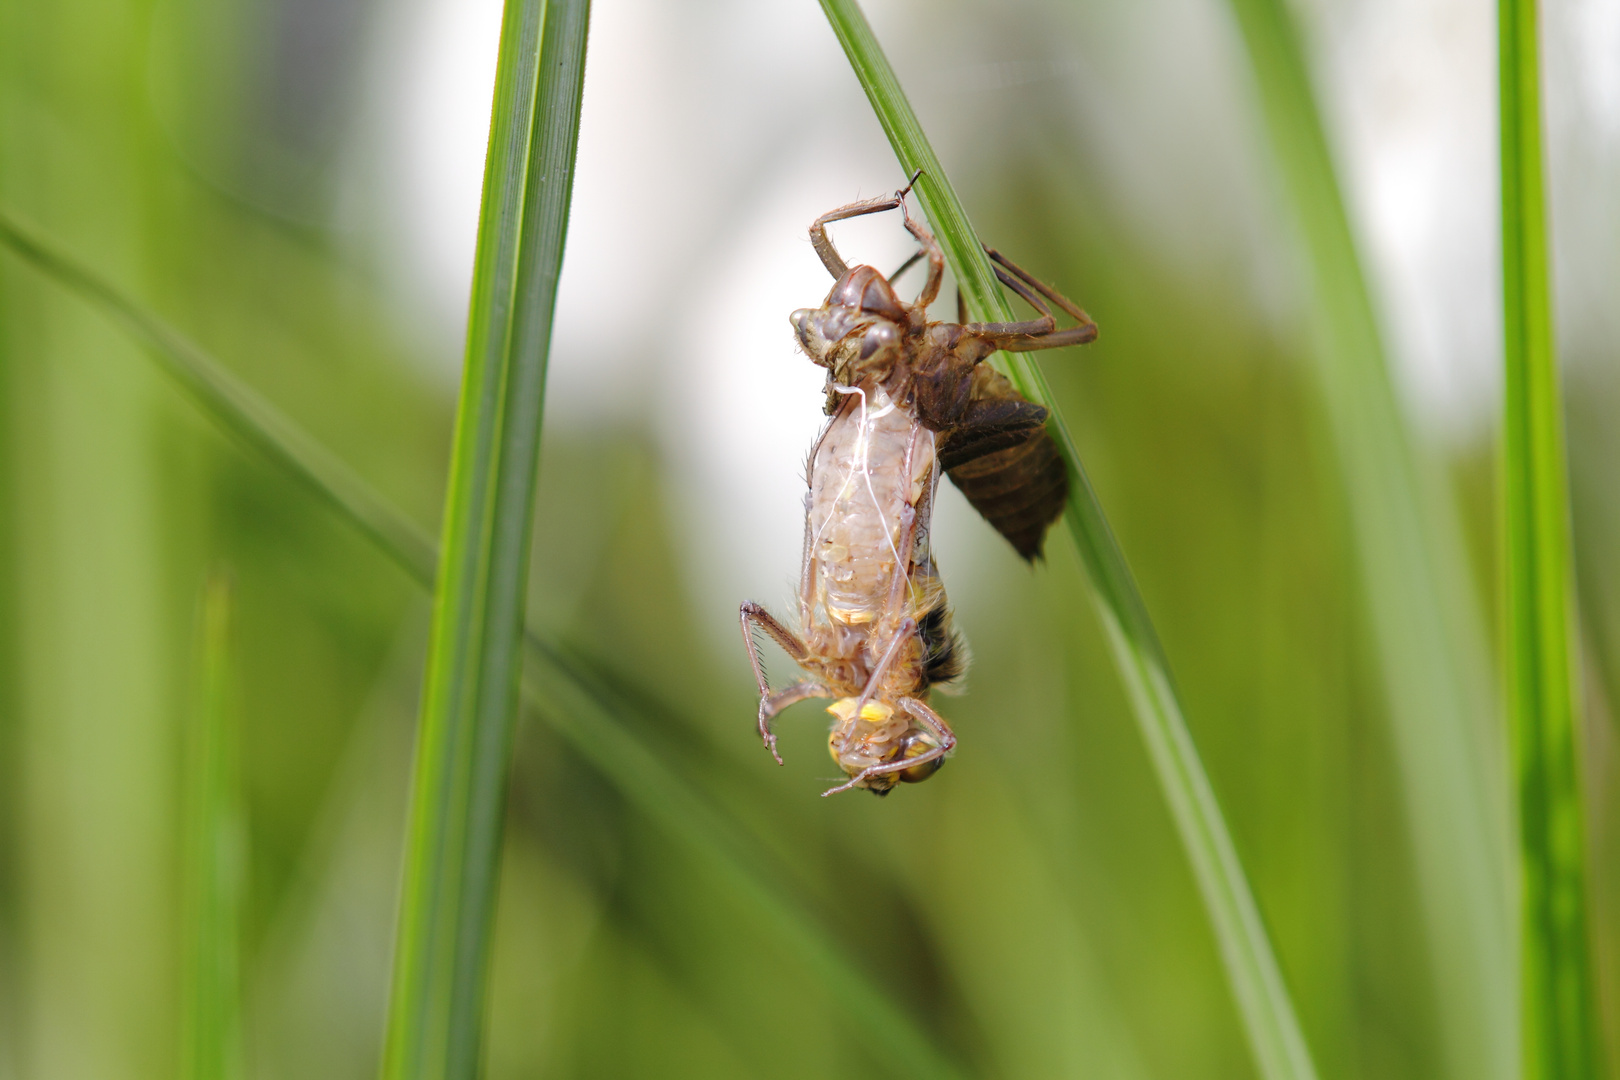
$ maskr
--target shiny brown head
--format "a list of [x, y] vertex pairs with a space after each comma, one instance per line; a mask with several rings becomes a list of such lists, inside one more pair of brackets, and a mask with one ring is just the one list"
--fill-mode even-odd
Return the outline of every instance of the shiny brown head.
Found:
[[789, 316], [801, 346], [814, 362], [830, 370], [836, 382], [852, 385], [869, 378], [884, 379], [901, 356], [903, 343], [915, 320], [920, 326], [921, 312], [901, 302], [884, 275], [871, 266], [852, 266], [837, 281], [820, 309], [798, 309]]
[[904, 324], [910, 319], [907, 307], [901, 303], [890, 284], [881, 273], [871, 266], [859, 265], [849, 269], [834, 285], [825, 302], [825, 308], [847, 308], [882, 317], [894, 322]]

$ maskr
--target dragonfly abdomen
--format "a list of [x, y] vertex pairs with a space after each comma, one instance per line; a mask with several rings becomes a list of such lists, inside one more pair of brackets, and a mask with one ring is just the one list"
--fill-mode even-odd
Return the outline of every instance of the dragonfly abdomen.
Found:
[[832, 420], [811, 461], [809, 521], [810, 561], [806, 568], [813, 601], [812, 621], [819, 615], [844, 626], [874, 625], [892, 606], [897, 567], [909, 579], [919, 536], [926, 538], [935, 467], [934, 436], [876, 387], [854, 392]]

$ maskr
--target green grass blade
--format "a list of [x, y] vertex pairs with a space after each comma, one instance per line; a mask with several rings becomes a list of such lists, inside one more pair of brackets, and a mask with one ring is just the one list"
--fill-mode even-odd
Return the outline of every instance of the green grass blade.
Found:
[[242, 1075], [238, 942], [244, 856], [235, 729], [229, 706], [229, 586], [222, 577], [209, 581], [202, 606], [201, 691], [188, 747], [186, 781], [184, 879], [187, 939], [182, 1006], [182, 1080], [234, 1080]]
[[[1050, 426], [1071, 475], [1071, 496], [1064, 517], [1080, 555], [1140, 727], [1193, 868], [1257, 1062], [1267, 1080], [1315, 1077], [1315, 1070], [1269, 940], [1219, 806], [1189, 734], [1162, 648], [1137, 588], [1038, 365], [1028, 356], [1014, 355], [1002, 361], [1019, 392], [1050, 409]], [[923, 170], [915, 188], [971, 310], [982, 321], [1009, 321], [1013, 316], [971, 225], [873, 33], [854, 0], [820, 0], [906, 175]]]
[[[819, 978], [871, 1052], [903, 1076], [949, 1080], [957, 1075], [929, 1038], [798, 902], [784, 875], [748, 836], [747, 829], [651, 750], [634, 733], [620, 703], [604, 701], [591, 678], [549, 642], [530, 630], [526, 635], [524, 693], [542, 717], [629, 800], [701, 854], [757, 905], [761, 914]], [[320, 497], [423, 587], [431, 590], [438, 557], [426, 533], [368, 488], [367, 483], [198, 347], [84, 267], [0, 214], [0, 242], [119, 322], [144, 345], [162, 369], [230, 436], [266, 457]]]
[[589, 0], [508, 0], [502, 29], [460, 404], [456, 424], [414, 775], [401, 914], [383, 1072], [391, 1080], [446, 1077], [470, 1080], [479, 1072], [485, 991], [512, 732], [518, 704], [525, 588], [539, 446], [546, 363], [571, 195], [584, 69]]
[[1359, 259], [1299, 37], [1285, 0], [1231, 0], [1255, 77], [1263, 122], [1313, 273], [1316, 370], [1349, 506], [1363, 588], [1390, 714], [1432, 954], [1448, 1073], [1454, 1077], [1506, 1079], [1515, 1069], [1508, 830], [1503, 786], [1493, 774], [1481, 735], [1494, 729], [1489, 649], [1478, 627], [1484, 623], [1464, 571], [1468, 560], [1450, 499], [1423, 467], [1393, 388], [1365, 275]]
[[1577, 735], [1569, 517], [1562, 397], [1554, 347], [1541, 141], [1537, 16], [1535, 0], [1500, 0], [1498, 11], [1502, 196], [1502, 241], [1506, 370], [1503, 437], [1508, 701], [1518, 798], [1520, 849], [1523, 1076], [1537, 1080], [1583, 1080], [1601, 1074], [1586, 915], [1585, 844]]

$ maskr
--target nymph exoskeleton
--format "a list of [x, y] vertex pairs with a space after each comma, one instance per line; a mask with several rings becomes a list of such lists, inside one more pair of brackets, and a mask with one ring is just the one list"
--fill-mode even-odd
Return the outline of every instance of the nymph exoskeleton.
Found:
[[[987, 247], [999, 279], [1034, 307], [1041, 317], [1024, 322], [983, 324], [928, 322], [926, 309], [937, 298], [945, 261], [937, 242], [906, 210], [907, 187], [887, 198], [858, 202], [823, 215], [810, 228], [811, 243], [836, 282], [822, 308], [798, 310], [790, 317], [800, 345], [812, 361], [827, 369], [827, 424], [810, 453], [797, 635], [752, 601], [741, 606], [740, 621], [761, 696], [758, 718], [760, 736], [780, 764], [770, 720], [786, 706], [808, 698], [833, 698], [829, 751], [850, 779], [823, 794], [859, 787], [884, 795], [899, 782], [919, 782], [936, 772], [957, 741], [948, 723], [926, 703], [931, 689], [961, 676], [965, 662], [928, 543], [939, 472], [945, 470], [979, 512], [1028, 560], [1038, 558], [1046, 529], [1063, 510], [1068, 480], [1055, 446], [1044, 428], [1047, 411], [1020, 396], [1005, 377], [981, 362], [997, 350], [1027, 351], [1091, 342], [1097, 328], [1079, 307]], [[927, 263], [927, 279], [915, 303], [902, 303], [885, 277], [870, 266], [847, 267], [826, 234], [829, 222], [898, 208]], [[763, 629], [810, 676], [773, 693], [767, 681], [753, 629]], [[1047, 299], [1079, 322], [1059, 331]]]

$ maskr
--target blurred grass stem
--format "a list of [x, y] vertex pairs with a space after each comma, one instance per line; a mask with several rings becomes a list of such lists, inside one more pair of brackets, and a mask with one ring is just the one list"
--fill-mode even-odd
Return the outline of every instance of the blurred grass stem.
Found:
[[1284, 0], [1231, 0], [1254, 75], [1262, 119], [1313, 275], [1313, 335], [1322, 400], [1348, 502], [1364, 596], [1384, 684], [1416, 858], [1449, 1075], [1507, 1080], [1515, 1064], [1505, 788], [1496, 778], [1486, 736], [1495, 729], [1488, 648], [1478, 628], [1483, 622], [1465, 572], [1468, 561], [1452, 503], [1407, 427], [1390, 377], [1373, 303], [1355, 244], [1297, 28]]
[[224, 576], [214, 576], [206, 586], [201, 607], [200, 691], [187, 754], [184, 878], [186, 909], [186, 958], [183, 970], [181, 1080], [235, 1080], [243, 1075], [238, 940], [245, 859], [236, 730], [230, 707], [230, 588]]
[[1587, 920], [1584, 825], [1578, 749], [1568, 492], [1562, 398], [1554, 345], [1541, 142], [1537, 10], [1534, 0], [1500, 0], [1498, 12], [1505, 366], [1503, 451], [1508, 701], [1518, 799], [1520, 855], [1523, 1075], [1530, 1080], [1583, 1080], [1601, 1075]]
[[[1303, 1080], [1316, 1075], [1294, 1008], [1221, 811], [1187, 728], [1163, 650], [1140, 595], [1040, 369], [1028, 355], [1014, 355], [1001, 360], [1020, 393], [1050, 409], [1049, 425], [1070, 472], [1071, 494], [1064, 516], [1092, 587], [1092, 593], [1141, 730], [1194, 871], [1258, 1065], [1266, 1080]], [[914, 190], [933, 227], [973, 315], [984, 321], [1010, 321], [1013, 317], [988, 260], [884, 53], [854, 0], [821, 0], [822, 6], [907, 176], [922, 170]]]

